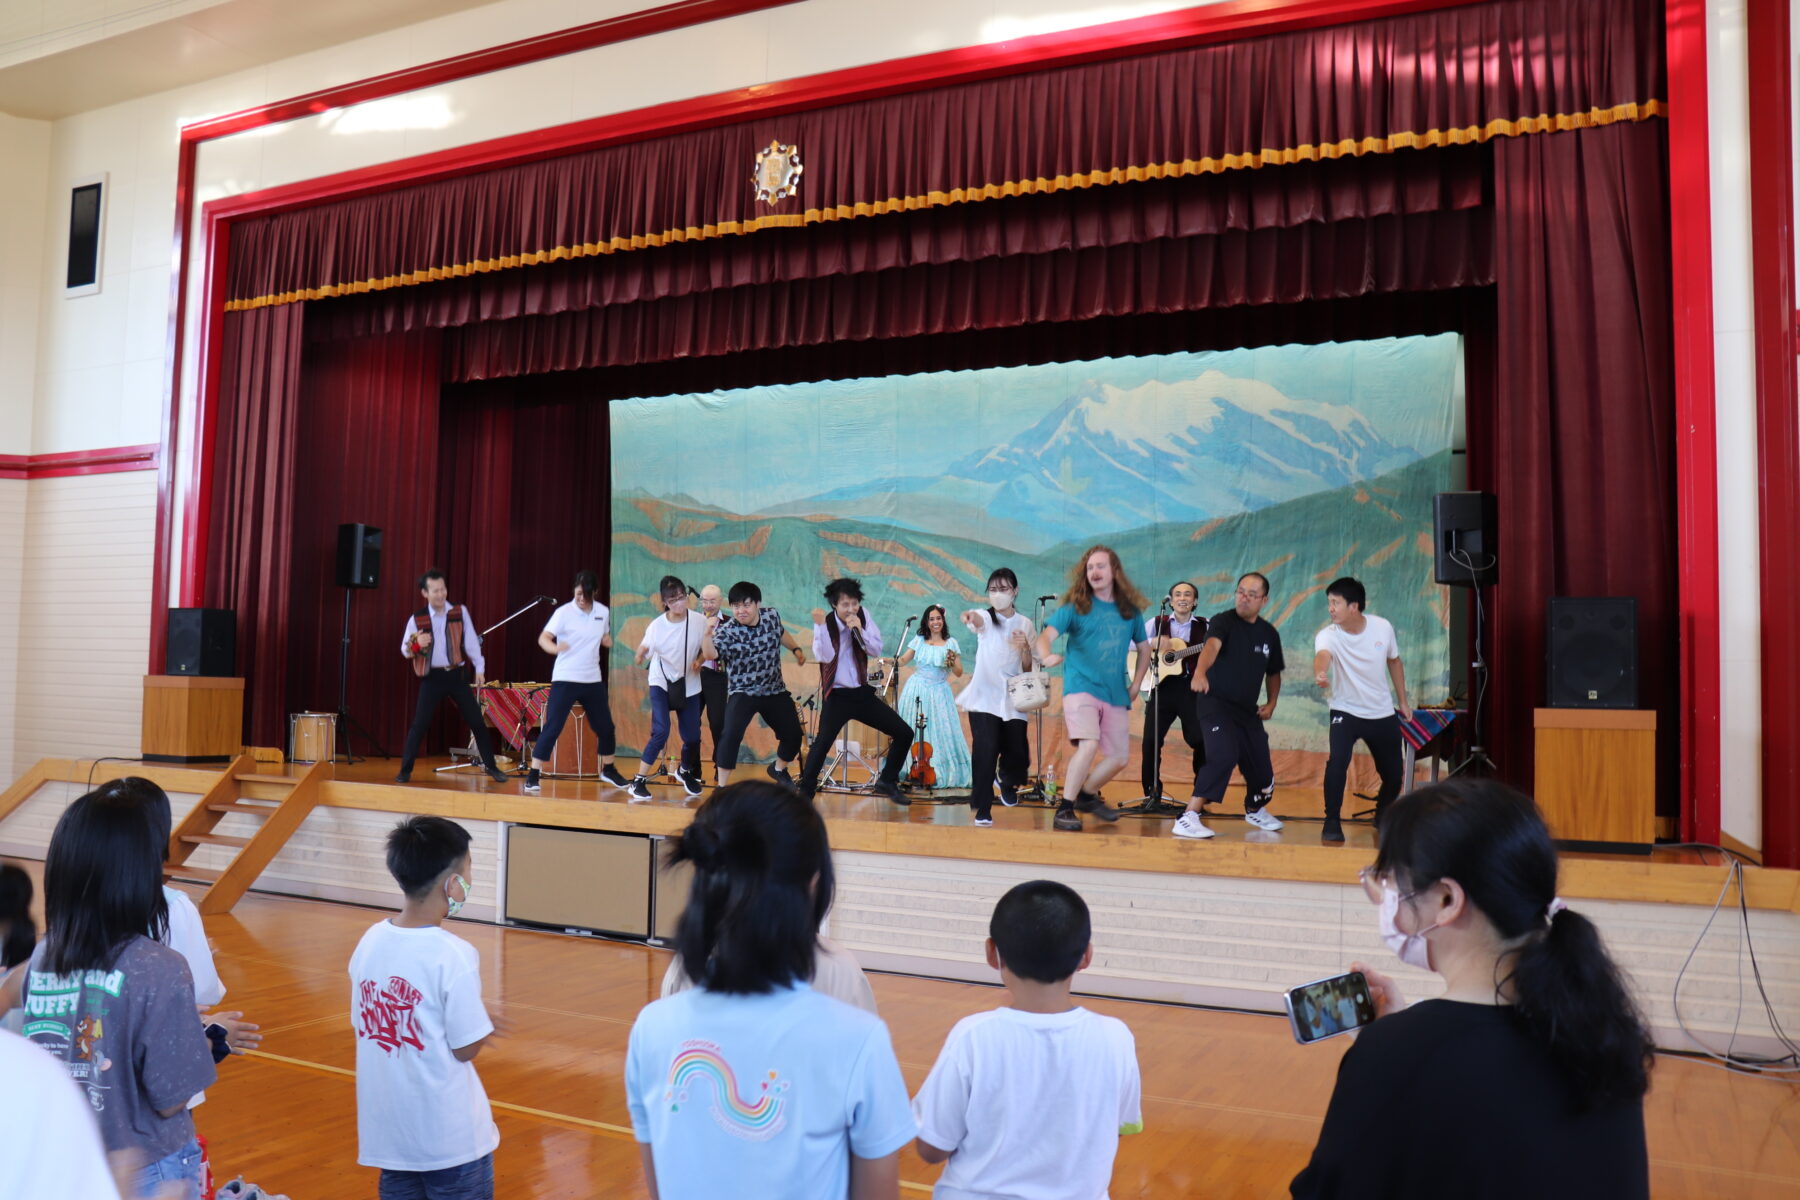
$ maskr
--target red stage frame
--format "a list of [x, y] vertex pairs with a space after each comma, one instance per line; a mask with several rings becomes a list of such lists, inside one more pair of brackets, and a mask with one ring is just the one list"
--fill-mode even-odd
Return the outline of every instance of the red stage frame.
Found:
[[[1463, 6], [1475, 0], [1230, 0], [1202, 7], [983, 46], [962, 48], [720, 93], [489, 141], [209, 202], [202, 212], [207, 281], [194, 435], [187, 440], [191, 484], [183, 498], [184, 527], [181, 592], [185, 604], [197, 601], [206, 561], [198, 524], [210, 505], [211, 422], [217, 389], [227, 225], [231, 221], [490, 167], [729, 122], [1112, 57]], [[1683, 692], [1681, 785], [1685, 834], [1716, 842], [1719, 820], [1718, 504], [1715, 429], [1704, 0], [1667, 0], [1676, 361], [1678, 550]], [[181, 375], [195, 159], [199, 144], [212, 138], [459, 78], [792, 1], [698, 0], [630, 15], [574, 31], [392, 74], [183, 127], [177, 190], [175, 299], [169, 333], [171, 372], [166, 391], [153, 589], [152, 662], [159, 657], [173, 513], [173, 456]]]
[[156, 443], [36, 455], [0, 455], [0, 479], [37, 479], [158, 469], [162, 458], [160, 445]]

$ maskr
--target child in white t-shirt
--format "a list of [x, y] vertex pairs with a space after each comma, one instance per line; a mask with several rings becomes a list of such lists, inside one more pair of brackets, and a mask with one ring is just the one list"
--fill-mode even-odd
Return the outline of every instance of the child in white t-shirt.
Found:
[[814, 990], [818, 927], [832, 904], [833, 872], [824, 823], [814, 806], [788, 787], [753, 779], [713, 791], [675, 842], [672, 860], [692, 863], [695, 877], [676, 934], [677, 951], [694, 986], [644, 1007], [630, 1033], [625, 1074], [628, 1107], [653, 1195], [662, 1200], [719, 1200], [726, 1197], [835, 1200], [898, 1196], [898, 1153], [917, 1133], [886, 1025], [877, 1016]]
[[360, 1165], [380, 1168], [380, 1200], [446, 1197], [473, 1200], [493, 1197], [493, 1155], [500, 1137], [473, 1059], [495, 1030], [481, 999], [478, 953], [472, 945], [442, 928], [442, 921], [460, 910], [471, 894], [470, 836], [459, 824], [428, 815], [403, 820], [387, 838], [387, 865], [406, 897], [402, 912], [365, 932], [349, 963], [352, 1021], [357, 1041], [356, 1074]]
[[[929, 1163], [948, 1162], [934, 1190], [935, 1200], [1105, 1200], [1120, 1135], [1141, 1132], [1140, 1083], [1133, 1036], [1125, 1023], [1074, 1005], [1069, 994], [1073, 973], [1088, 966], [1092, 958], [1090, 913], [1080, 896], [1062, 883], [1040, 880], [1018, 884], [1000, 899], [990, 920], [988, 963], [1000, 972], [1012, 1005], [964, 1018], [954, 1027], [912, 1106], [920, 1130], [915, 1149]], [[1055, 1135], [1046, 1137], [1043, 1104], [1056, 1109]]]

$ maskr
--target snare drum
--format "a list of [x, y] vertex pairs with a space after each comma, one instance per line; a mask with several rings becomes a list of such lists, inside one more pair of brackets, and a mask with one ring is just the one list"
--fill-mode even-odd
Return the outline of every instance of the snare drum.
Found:
[[290, 715], [290, 730], [288, 757], [290, 761], [309, 763], [332, 759], [335, 754], [335, 737], [337, 713], [306, 712]]

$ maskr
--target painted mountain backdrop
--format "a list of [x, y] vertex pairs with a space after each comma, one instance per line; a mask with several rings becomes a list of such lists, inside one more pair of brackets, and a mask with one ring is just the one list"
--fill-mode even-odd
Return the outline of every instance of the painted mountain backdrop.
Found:
[[[616, 626], [630, 647], [654, 612], [648, 599], [659, 576], [672, 571], [695, 585], [753, 579], [792, 624], [803, 624], [826, 578], [859, 575], [878, 619], [893, 632], [931, 600], [955, 610], [979, 602], [989, 569], [1012, 566], [1027, 597], [1059, 592], [1083, 547], [1099, 540], [1115, 545], [1142, 590], [1154, 600], [1179, 578], [1197, 583], [1207, 612], [1226, 607], [1238, 572], [1262, 569], [1274, 583], [1269, 615], [1283, 632], [1295, 670], [1272, 729], [1280, 771], [1314, 777], [1325, 734], [1324, 711], [1303, 670], [1324, 612], [1323, 586], [1342, 573], [1363, 579], [1375, 610], [1395, 623], [1417, 696], [1442, 701], [1449, 677], [1447, 596], [1431, 579], [1430, 496], [1450, 487], [1462, 413], [1460, 340], [1444, 336], [887, 377], [618, 401], [612, 404], [614, 531], [611, 584]], [[613, 676], [622, 746], [641, 736], [630, 671]], [[789, 670], [797, 697], [816, 687], [816, 672]], [[1060, 746], [1060, 720], [1046, 721], [1045, 747]]]

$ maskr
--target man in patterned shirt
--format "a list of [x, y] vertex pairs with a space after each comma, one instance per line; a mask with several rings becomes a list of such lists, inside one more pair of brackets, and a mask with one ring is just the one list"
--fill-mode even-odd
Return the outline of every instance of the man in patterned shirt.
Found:
[[787, 766], [797, 758], [803, 741], [799, 717], [781, 674], [780, 651], [784, 646], [793, 653], [797, 664], [805, 664], [805, 653], [783, 626], [776, 609], [761, 607], [761, 591], [756, 584], [743, 580], [732, 586], [727, 597], [733, 614], [707, 633], [700, 648], [704, 660], [722, 662], [728, 678], [728, 691], [723, 732], [715, 744], [715, 759], [719, 786], [727, 784], [752, 717], [759, 715], [779, 740], [774, 763], [766, 770], [771, 779], [792, 786], [793, 780]]

